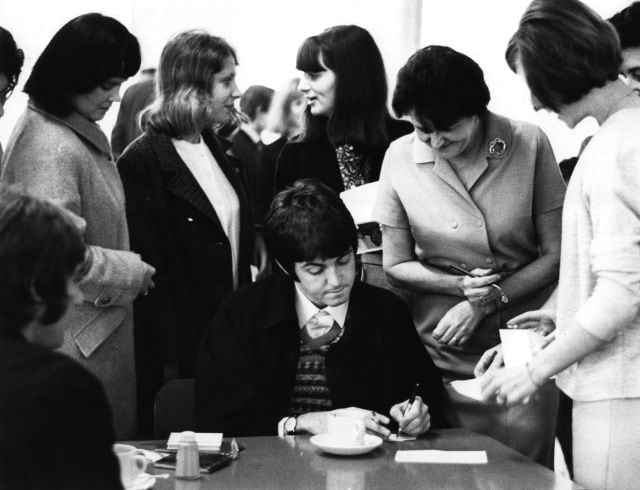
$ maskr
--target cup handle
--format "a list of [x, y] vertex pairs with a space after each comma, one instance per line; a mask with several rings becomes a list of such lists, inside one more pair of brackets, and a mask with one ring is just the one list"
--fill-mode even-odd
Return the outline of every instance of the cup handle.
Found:
[[143, 455], [141, 454], [137, 454], [132, 458], [135, 463], [136, 468], [138, 469], [140, 474], [145, 472], [146, 469], [148, 464], [147, 458]]

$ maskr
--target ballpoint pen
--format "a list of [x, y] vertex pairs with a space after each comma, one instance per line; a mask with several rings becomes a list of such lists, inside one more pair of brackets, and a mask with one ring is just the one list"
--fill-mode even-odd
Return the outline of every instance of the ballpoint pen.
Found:
[[[413, 404], [418, 393], [418, 391], [420, 387], [420, 382], [416, 383], [409, 398], [408, 403], [403, 411], [402, 421], [404, 418], [406, 414], [409, 410]], [[399, 436], [402, 431], [404, 427], [402, 427], [399, 422], [398, 427], [398, 429], [395, 437], [399, 437]]]
[[[473, 278], [482, 277], [474, 274], [473, 273], [458, 266], [454, 264], [450, 264], [449, 267], [454, 270], [458, 272]], [[498, 292], [500, 297], [500, 301], [503, 303], [507, 303], [509, 300], [506, 294], [502, 288], [494, 283], [489, 285], [494, 288]]]

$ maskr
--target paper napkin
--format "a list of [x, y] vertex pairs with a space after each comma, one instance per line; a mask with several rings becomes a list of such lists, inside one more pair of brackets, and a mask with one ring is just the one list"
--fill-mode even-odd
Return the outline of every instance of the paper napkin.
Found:
[[488, 462], [486, 451], [454, 451], [432, 450], [397, 450], [394, 460], [398, 463], [425, 463], [448, 464], [487, 464]]
[[[223, 433], [195, 433], [196, 442], [200, 450], [219, 450], [222, 443]], [[181, 432], [172, 432], [167, 443], [167, 449], [177, 449], [177, 446], [180, 440]]]

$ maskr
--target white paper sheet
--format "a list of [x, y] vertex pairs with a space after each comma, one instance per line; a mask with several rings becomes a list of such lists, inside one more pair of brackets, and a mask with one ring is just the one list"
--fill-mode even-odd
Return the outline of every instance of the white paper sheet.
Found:
[[431, 450], [400, 450], [396, 452], [395, 459], [396, 463], [425, 463], [448, 464], [487, 464], [488, 462], [486, 451], [453, 451]]
[[[223, 433], [195, 433], [196, 442], [200, 450], [215, 450], [220, 449], [222, 443]], [[176, 449], [181, 436], [181, 432], [172, 432], [167, 443], [167, 449]]]
[[366, 184], [343, 191], [340, 195], [347, 208], [351, 213], [356, 225], [374, 222], [373, 215], [373, 208], [377, 197], [378, 181]]
[[525, 364], [533, 357], [533, 346], [540, 341], [540, 335], [532, 330], [524, 329], [500, 329], [499, 332], [502, 345], [504, 361], [505, 366], [509, 368]]

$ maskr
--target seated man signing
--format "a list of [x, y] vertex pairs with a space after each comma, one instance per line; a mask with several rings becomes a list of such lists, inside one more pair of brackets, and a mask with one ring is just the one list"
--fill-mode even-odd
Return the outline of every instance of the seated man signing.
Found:
[[[345, 411], [362, 418], [370, 432], [388, 436], [396, 422], [407, 435], [419, 435], [431, 428], [445, 425], [441, 402], [443, 389], [439, 374], [418, 336], [404, 303], [389, 291], [356, 281], [355, 253], [357, 237], [354, 221], [338, 195], [324, 185], [312, 180], [302, 180], [277, 195], [266, 217], [264, 231], [267, 246], [282, 271], [237, 291], [224, 302], [201, 343], [196, 378], [196, 413], [199, 430], [224, 432], [227, 436], [248, 436], [306, 432], [315, 434], [326, 432], [327, 414], [332, 411]], [[414, 403], [409, 406], [408, 399], [416, 382], [421, 385]]]

